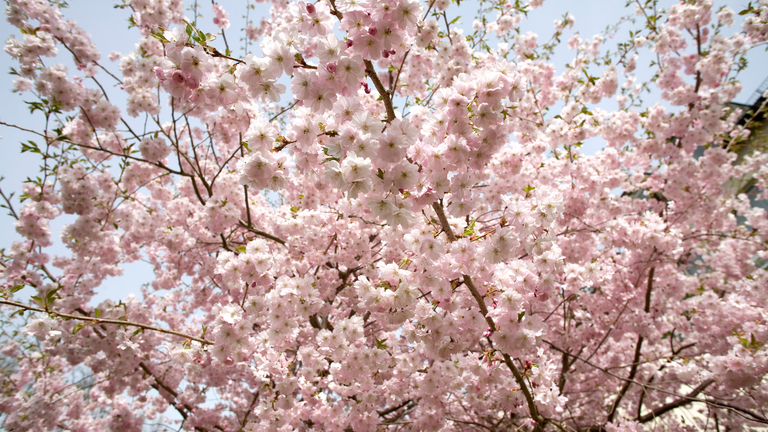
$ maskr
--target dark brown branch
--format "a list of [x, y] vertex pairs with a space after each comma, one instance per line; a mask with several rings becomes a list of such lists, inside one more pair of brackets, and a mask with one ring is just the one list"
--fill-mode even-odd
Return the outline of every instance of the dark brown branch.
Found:
[[458, 423], [481, 427], [482, 428], [492, 432], [495, 430], [490, 427], [483, 424], [471, 421], [461, 420], [451, 418], [447, 418], [447, 420]]
[[[720, 408], [726, 410], [732, 411], [736, 413], [741, 417], [754, 422], [768, 425], [768, 418], [741, 407], [736, 406], [725, 403], [719, 402], [712, 400], [707, 400], [695, 399], [690, 402], [695, 402], [704, 403], [712, 407]], [[744, 415], [749, 416], [744, 418]]]
[[694, 389], [687, 395], [681, 398], [655, 409], [649, 413], [638, 418], [638, 422], [642, 423], [646, 423], [653, 420], [670, 411], [688, 404], [696, 400], [694, 398], [709, 386], [714, 383], [714, 379], [707, 379]]
[[[643, 336], [638, 336], [638, 338], [635, 349], [634, 357], [628, 378], [624, 383], [616, 399], [613, 404], [610, 412], [607, 418], [607, 422], [612, 422], [614, 418], [621, 401], [629, 389], [636, 375], [638, 369], [642, 346], [644, 341]], [[644, 309], [645, 313], [649, 313], [650, 309], [652, 286], [653, 288], [653, 280], [655, 272], [655, 267], [652, 267], [649, 272], [647, 287], [645, 295], [645, 304]]]
[[386, 108], [387, 116], [386, 123], [391, 123], [396, 117], [392, 103], [391, 98], [389, 94], [383, 85], [371, 61], [369, 60], [364, 60], [366, 74], [371, 78]]
[[[539, 414], [536, 404], [523, 375], [517, 368], [508, 354], [502, 352], [504, 362], [513, 374], [525, 397], [532, 419], [536, 422], [538, 427], [543, 427], [547, 420]], [[492, 318], [488, 316], [488, 310], [483, 298], [478, 291], [469, 275], [463, 275], [463, 279], [464, 283], [477, 303], [483, 316], [491, 329], [495, 331], [496, 327]], [[432, 206], [437, 215], [443, 230], [451, 242], [455, 241], [456, 239], [445, 214], [441, 203], [435, 201]]]
[[392, 407], [389, 408], [382, 411], [378, 411], [379, 416], [383, 417], [396, 411], [402, 408], [407, 406], [409, 404], [413, 403], [413, 400], [409, 399], [399, 405]]
[[252, 226], [252, 225], [240, 220], [239, 225], [243, 228], [256, 235], [273, 241], [278, 243], [284, 246], [286, 245], [286, 241], [280, 238], [273, 235], [257, 229]]
[[249, 408], [245, 413], [243, 419], [242, 426], [245, 427], [248, 418], [250, 414], [255, 406], [260, 394], [259, 392], [256, 392]]

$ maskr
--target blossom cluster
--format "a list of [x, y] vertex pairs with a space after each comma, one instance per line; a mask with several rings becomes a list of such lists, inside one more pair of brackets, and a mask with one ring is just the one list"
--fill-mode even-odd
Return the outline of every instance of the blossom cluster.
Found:
[[[22, 148], [42, 156], [40, 177], [25, 183], [20, 203], [2, 193], [21, 239], [1, 251], [0, 288], [4, 337], [0, 418], [4, 430], [139, 430], [171, 413], [181, 419], [178, 429], [235, 431], [346, 430], [585, 430], [636, 432], [664, 424], [669, 430], [690, 430], [682, 407], [701, 411], [693, 420], [699, 430], [745, 430], [768, 421], [760, 409], [768, 403], [768, 291], [768, 211], [768, 152], [750, 135], [767, 105], [762, 101], [749, 113], [728, 104], [742, 88], [732, 75], [743, 67], [748, 50], [768, 43], [768, 3], [764, 0], [738, 13], [707, 0], [685, 1], [660, 12], [653, 2], [637, 5], [627, 40], [615, 33], [565, 36], [577, 18], [568, 13], [553, 22], [553, 38], [521, 30], [525, 20], [543, 1], [483, 3], [471, 30], [458, 24], [449, 0], [369, 0], [273, 1], [269, 18], [244, 29], [244, 42], [257, 42], [254, 52], [232, 52], [225, 42], [234, 12], [213, 1], [211, 19], [186, 20], [184, 2], [128, 0], [122, 5], [142, 34], [133, 53], [109, 55], [120, 70], [113, 75], [85, 31], [45, 0], [9, 0], [6, 17], [24, 35], [7, 39], [6, 52], [18, 63], [15, 89], [34, 99], [31, 111], [44, 114], [47, 126]], [[153, 267], [153, 281], [121, 301], [94, 300], [106, 281], [140, 259]], [[565, 69], [547, 61], [561, 38], [572, 58]], [[581, 149], [586, 140], [603, 140], [606, 146], [592, 156]], [[56, 57], [71, 54], [78, 71], [70, 72]], [[651, 87], [662, 100], [652, 105], [642, 103]], [[654, 79], [643, 83], [641, 69], [653, 70]], [[740, 31], [725, 31], [742, 17]], [[57, 239], [51, 226], [65, 225]]]

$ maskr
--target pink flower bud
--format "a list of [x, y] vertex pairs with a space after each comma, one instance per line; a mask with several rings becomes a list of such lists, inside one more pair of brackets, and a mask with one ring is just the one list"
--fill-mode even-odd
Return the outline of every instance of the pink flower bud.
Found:
[[331, 62], [326, 65], [326, 70], [331, 74], [335, 74], [337, 70], [337, 65], [335, 62]]
[[347, 49], [348, 48], [349, 48], [353, 46], [353, 41], [350, 39], [349, 39], [345, 41]]
[[171, 75], [171, 79], [177, 83], [181, 83], [185, 82], [185, 80], [183, 72], [179, 70], [175, 70]]
[[375, 26], [371, 26], [370, 28], [369, 26], [368, 32], [371, 36], [375, 36], [376, 35], [378, 30], [377, 29]]
[[386, 57], [387, 59], [390, 55], [389, 51], [384, 50], [383, 52], [382, 50], [382, 57], [386, 59]]
[[313, 4], [309, 3], [306, 5], [306, 9], [309, 14], [313, 14], [316, 13], [316, 8]]

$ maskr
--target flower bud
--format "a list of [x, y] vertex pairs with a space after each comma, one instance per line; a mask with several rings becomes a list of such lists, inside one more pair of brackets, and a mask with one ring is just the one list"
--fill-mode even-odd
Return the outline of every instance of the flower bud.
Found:
[[177, 83], [182, 83], [185, 81], [183, 72], [179, 70], [175, 70], [171, 75], [171, 79]]

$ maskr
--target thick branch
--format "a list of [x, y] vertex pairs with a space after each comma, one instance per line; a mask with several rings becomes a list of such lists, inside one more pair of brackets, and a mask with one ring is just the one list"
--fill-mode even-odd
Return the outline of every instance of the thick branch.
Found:
[[387, 115], [386, 123], [391, 123], [396, 117], [392, 103], [391, 97], [383, 85], [370, 60], [364, 60], [366, 74], [370, 77], [381, 97], [386, 109]]
[[693, 402], [695, 397], [703, 391], [714, 382], [714, 379], [708, 379], [703, 382], [686, 396], [664, 405], [639, 418], [638, 417], [638, 422], [643, 423], [649, 422], [674, 409], [684, 406]]

